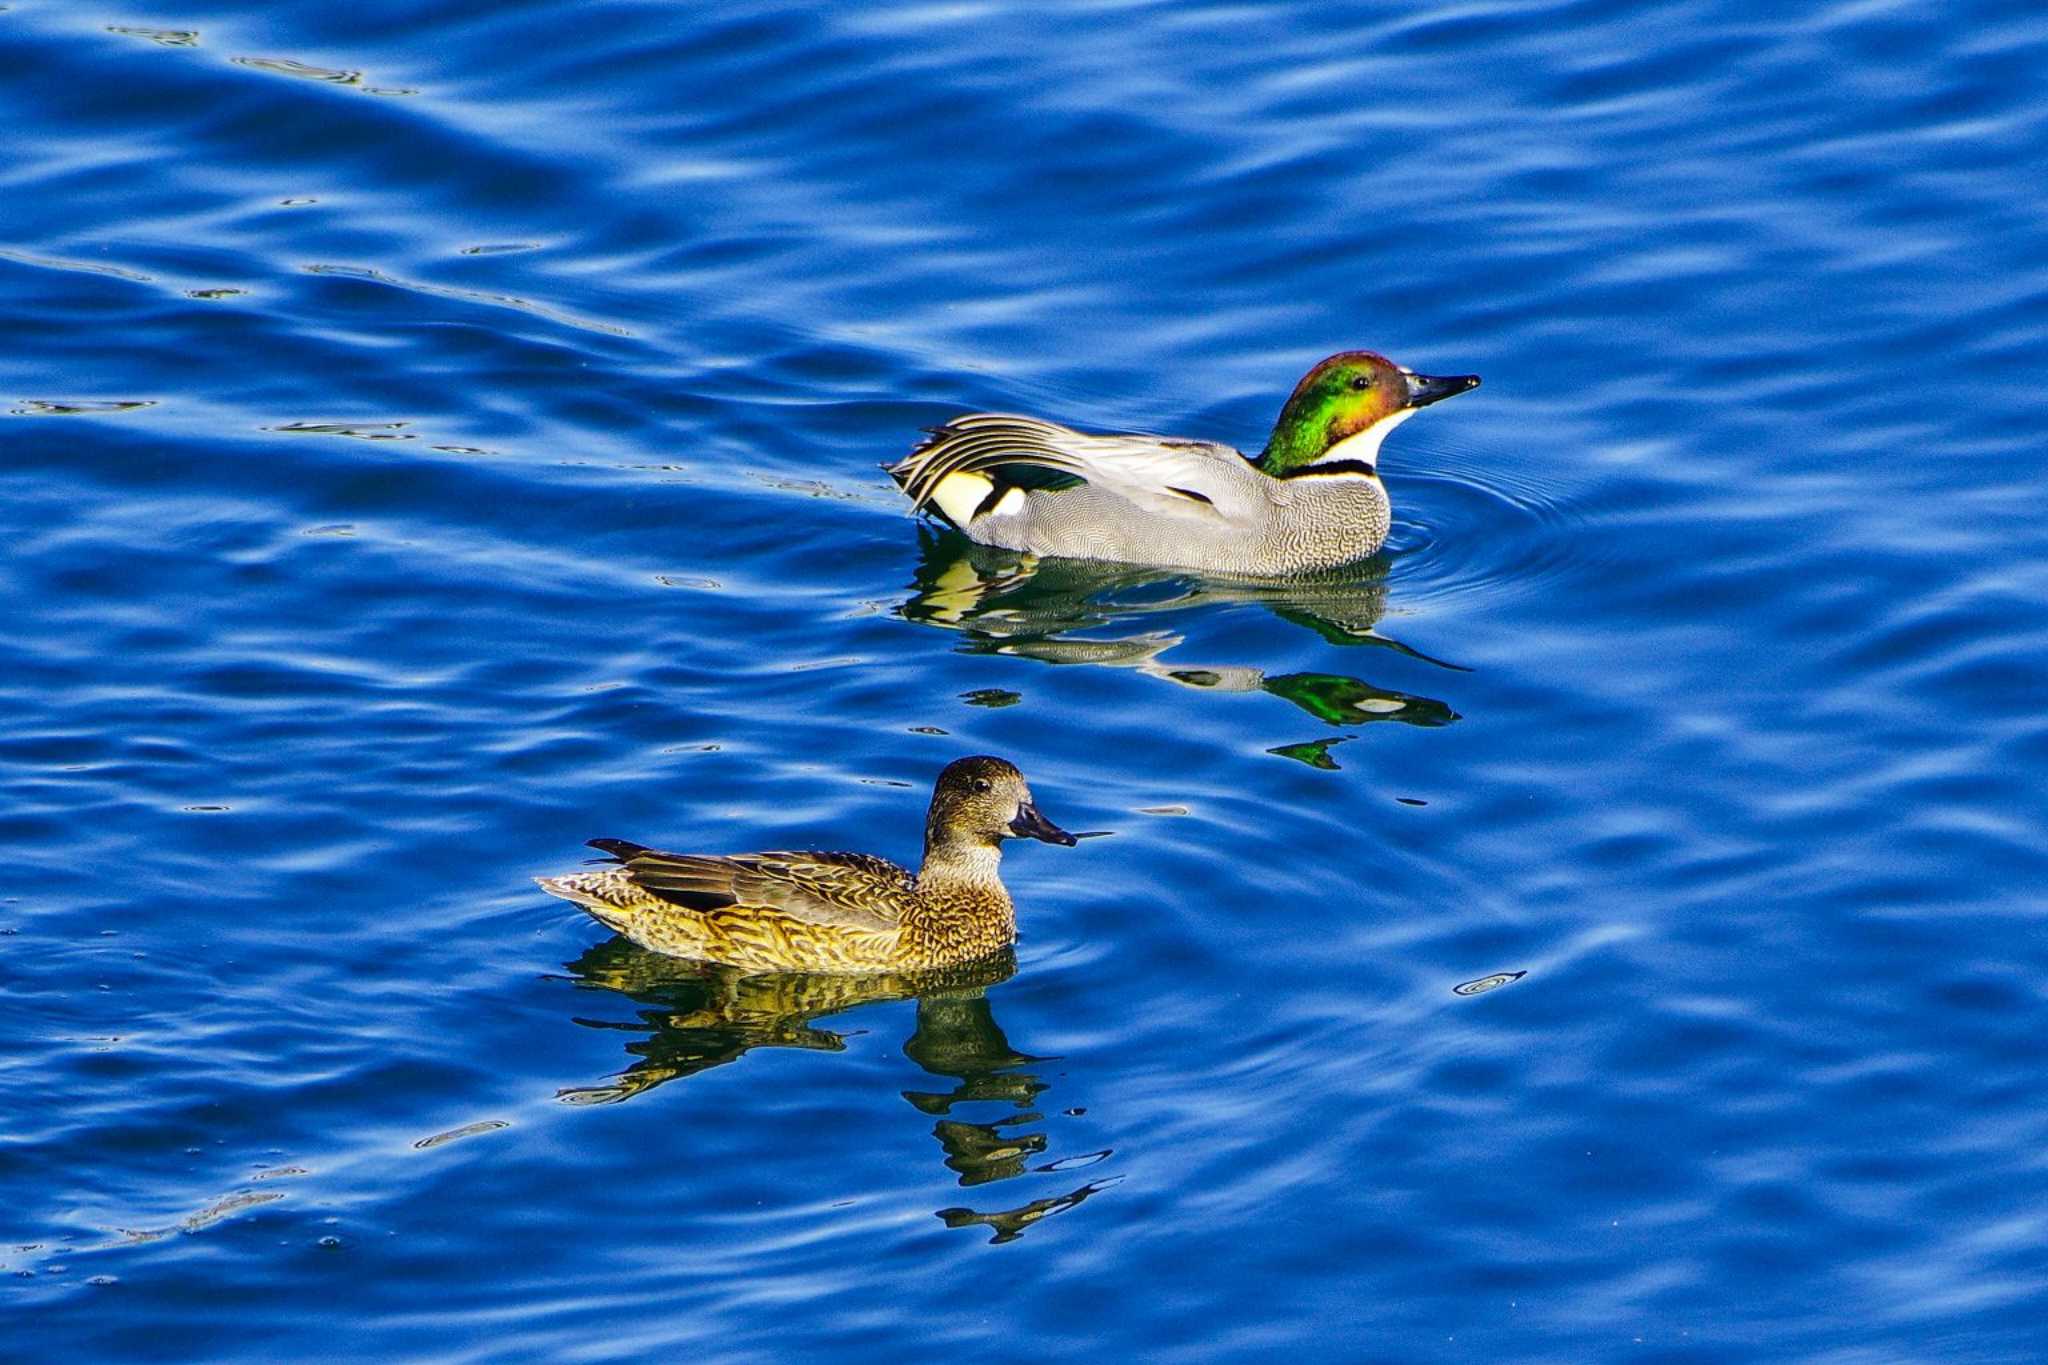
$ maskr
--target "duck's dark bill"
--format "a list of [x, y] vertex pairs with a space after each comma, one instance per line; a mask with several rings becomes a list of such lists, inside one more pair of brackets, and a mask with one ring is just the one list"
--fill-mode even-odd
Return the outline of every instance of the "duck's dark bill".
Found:
[[1033, 802], [1020, 803], [1017, 814], [1010, 825], [1012, 832], [1019, 836], [1034, 838], [1048, 843], [1071, 846], [1077, 843], [1076, 836], [1061, 829], [1043, 816]]
[[1417, 408], [1431, 404], [1479, 386], [1480, 378], [1475, 375], [1444, 376], [1440, 377], [1412, 374], [1407, 376], [1408, 406]]

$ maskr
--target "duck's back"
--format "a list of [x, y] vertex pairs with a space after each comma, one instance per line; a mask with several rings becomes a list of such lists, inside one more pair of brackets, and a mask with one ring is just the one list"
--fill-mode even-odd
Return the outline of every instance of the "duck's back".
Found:
[[621, 840], [590, 841], [617, 860], [615, 865], [538, 881], [546, 891], [578, 904], [609, 928], [654, 951], [757, 970], [879, 970], [895, 964], [902, 918], [915, 888], [909, 871], [884, 859], [858, 853], [787, 851], [721, 856], [670, 854]]

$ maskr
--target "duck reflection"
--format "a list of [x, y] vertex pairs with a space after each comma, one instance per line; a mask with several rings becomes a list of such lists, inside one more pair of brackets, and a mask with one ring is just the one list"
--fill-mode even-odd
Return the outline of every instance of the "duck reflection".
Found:
[[[996, 1021], [986, 991], [1015, 974], [1016, 962], [1010, 950], [976, 963], [916, 973], [861, 975], [786, 973], [747, 975], [726, 967], [668, 957], [616, 938], [591, 948], [566, 966], [572, 980], [582, 987], [618, 992], [643, 1005], [631, 1023], [576, 1017], [577, 1024], [635, 1035], [624, 1047], [637, 1060], [605, 1083], [560, 1089], [557, 1098], [572, 1105], [622, 1102], [676, 1079], [735, 1061], [754, 1048], [776, 1047], [843, 1052], [847, 1036], [815, 1022], [866, 1005], [914, 998], [917, 1022], [902, 1052], [940, 1084], [902, 1092], [916, 1111], [935, 1120], [932, 1133], [960, 1187], [971, 1187], [1092, 1164], [1109, 1156], [1106, 1150], [1033, 1166], [1049, 1145], [1038, 1097], [1049, 1087], [1031, 1068], [1050, 1060], [1016, 1050]], [[950, 1227], [987, 1226], [1002, 1243], [1048, 1215], [1076, 1206], [1115, 1178], [1003, 1210], [943, 1209], [937, 1215]], [[990, 1103], [1013, 1111], [989, 1121], [978, 1121], [969, 1114]]]
[[961, 652], [1034, 658], [1048, 663], [1123, 666], [1185, 687], [1235, 693], [1262, 691], [1280, 697], [1330, 725], [1347, 726], [1383, 720], [1438, 727], [1460, 718], [1443, 700], [1382, 688], [1355, 676], [1313, 672], [1273, 674], [1250, 664], [1192, 665], [1169, 663], [1162, 657], [1185, 637], [1168, 629], [1127, 630], [1148, 618], [1209, 606], [1257, 602], [1282, 619], [1311, 630], [1333, 645], [1384, 648], [1454, 672], [1464, 669], [1420, 653], [1375, 631], [1385, 609], [1385, 564], [1370, 562], [1340, 573], [1290, 581], [1211, 579], [1185, 571], [1062, 559], [1037, 559], [974, 544], [958, 533], [922, 527], [914, 593], [898, 610], [906, 619], [957, 631], [964, 637]]

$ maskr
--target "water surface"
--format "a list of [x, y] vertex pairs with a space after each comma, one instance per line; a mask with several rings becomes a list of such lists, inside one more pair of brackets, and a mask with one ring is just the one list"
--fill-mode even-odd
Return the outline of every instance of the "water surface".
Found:
[[[0, 603], [0, 1207], [0, 1321], [22, 1358], [784, 1358], [1010, 1357], [2033, 1360], [2048, 1307], [2043, 663], [2048, 553], [2038, 486], [2048, 293], [2048, 27], [2030, 6], [1670, 4], [871, 6], [13, 1], [0, 14], [0, 319]], [[877, 466], [953, 411], [990, 407], [1258, 445], [1288, 387], [1320, 355], [1357, 345], [1487, 384], [1402, 428], [1384, 454], [1397, 523], [1388, 553], [1335, 580], [1281, 587], [992, 557], [912, 522]], [[937, 768], [977, 750], [1017, 760], [1052, 819], [1107, 836], [1011, 856], [1024, 933], [1013, 960], [945, 981], [740, 980], [637, 952], [531, 885], [605, 834], [710, 851], [817, 843], [911, 858]]]

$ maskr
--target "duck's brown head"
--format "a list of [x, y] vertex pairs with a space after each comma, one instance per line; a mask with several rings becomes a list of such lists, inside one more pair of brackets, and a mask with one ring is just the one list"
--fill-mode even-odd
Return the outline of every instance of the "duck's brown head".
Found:
[[1005, 838], [1028, 837], [1055, 844], [1074, 845], [1077, 838], [1053, 824], [1038, 810], [1021, 772], [1010, 762], [993, 756], [970, 756], [953, 761], [938, 775], [928, 816], [926, 842], [928, 851], [939, 845], [998, 846]]

